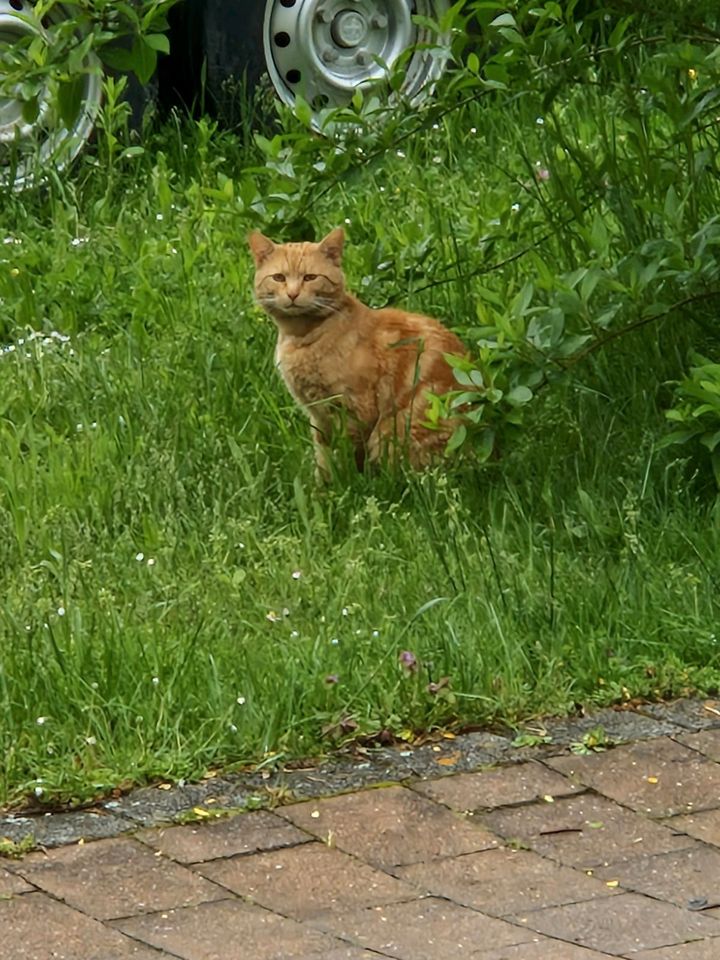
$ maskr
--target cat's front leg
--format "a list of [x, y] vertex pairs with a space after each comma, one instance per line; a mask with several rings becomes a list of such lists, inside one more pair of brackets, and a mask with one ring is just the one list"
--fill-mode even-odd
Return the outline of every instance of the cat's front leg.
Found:
[[329, 482], [331, 475], [329, 463], [329, 450], [328, 446], [329, 438], [327, 434], [327, 424], [323, 423], [320, 418], [312, 413], [308, 414], [310, 420], [316, 467], [315, 468], [315, 477], [316, 481], [319, 485], [323, 485]]

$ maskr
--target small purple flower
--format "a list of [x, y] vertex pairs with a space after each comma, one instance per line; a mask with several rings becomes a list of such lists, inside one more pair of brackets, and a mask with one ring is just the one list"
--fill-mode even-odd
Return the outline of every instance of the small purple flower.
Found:
[[406, 650], [400, 653], [398, 659], [400, 666], [408, 673], [413, 673], [417, 671], [418, 667], [417, 658], [413, 652]]

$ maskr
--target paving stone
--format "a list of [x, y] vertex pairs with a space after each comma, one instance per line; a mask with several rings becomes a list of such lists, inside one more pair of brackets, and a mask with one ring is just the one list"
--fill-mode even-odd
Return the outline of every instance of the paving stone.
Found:
[[433, 893], [496, 916], [610, 895], [615, 892], [602, 882], [575, 870], [558, 865], [531, 852], [500, 848], [429, 863], [415, 864], [397, 869], [397, 875]]
[[[686, 734], [680, 735], [675, 738], [684, 745], [701, 753], [716, 762], [720, 762], [720, 729], [707, 730], [696, 733]], [[720, 797], [717, 802], [720, 804]]]
[[[720, 850], [695, 843], [691, 848], [655, 856], [643, 857], [597, 869], [596, 875], [606, 880], [618, 880], [623, 888], [673, 903], [683, 908], [720, 907]], [[720, 942], [717, 943], [718, 957], [720, 957]]]
[[334, 845], [375, 865], [385, 868], [490, 848], [497, 845], [497, 839], [471, 820], [462, 819], [445, 808], [403, 787], [390, 787], [288, 806], [277, 810], [280, 815], [325, 841], [330, 837]]
[[666, 826], [675, 832], [685, 834], [716, 846], [720, 846], [720, 808], [691, 814], [673, 817], [663, 821]]
[[17, 872], [27, 880], [51, 894], [99, 919], [108, 919], [217, 899], [228, 895], [218, 887], [184, 867], [160, 857], [136, 841], [127, 839], [109, 839], [87, 844], [64, 847], [46, 854], [32, 854], [16, 867]]
[[616, 960], [610, 955], [552, 939], [541, 938], [537, 941], [513, 946], [487, 950], [481, 950], [472, 954], [472, 960]]
[[553, 758], [547, 761], [550, 766], [562, 773], [633, 809], [658, 817], [715, 807], [720, 804], [720, 765], [707, 760], [696, 752], [668, 738], [641, 742], [615, 748], [607, 752], [586, 756], [570, 756]]
[[716, 939], [707, 939], [675, 946], [646, 951], [642, 951], [632, 954], [632, 960], [717, 960], [720, 955], [720, 945]]
[[412, 785], [417, 792], [460, 811], [488, 808], [531, 801], [546, 796], [563, 796], [579, 792], [582, 788], [554, 771], [535, 761], [508, 766], [503, 766], [490, 770], [456, 775], [418, 783]]
[[340, 851], [318, 843], [313, 843], [298, 847], [207, 863], [197, 868], [202, 874], [245, 898], [297, 919], [312, 917], [330, 910], [341, 910], [413, 898], [419, 894], [414, 887], [369, 866]]
[[170, 952], [172, 956], [186, 960], [237, 960], [244, 958], [255, 960], [304, 960], [309, 957], [318, 960], [324, 953], [344, 945], [327, 935], [253, 905], [234, 900], [223, 900], [204, 904], [194, 907], [177, 909], [116, 922], [114, 926], [145, 943]]
[[312, 954], [312, 960], [382, 960], [381, 956], [375, 952], [370, 952], [360, 948], [350, 947], [339, 947], [335, 949], [323, 950], [321, 952]]
[[475, 951], [529, 942], [536, 938], [532, 932], [498, 919], [488, 917], [478, 912], [435, 898], [419, 900], [364, 909], [359, 911], [328, 915], [315, 923], [320, 927], [357, 944], [398, 960], [457, 960], [458, 956], [475, 956]]
[[153, 951], [75, 910], [40, 893], [30, 893], [5, 901], [0, 900], [0, 930], [2, 934], [2, 960], [50, 960], [55, 957], [64, 960], [163, 960], [168, 954]]
[[605, 798], [590, 794], [584, 794], [576, 797], [562, 798], [551, 804], [542, 802], [514, 808], [500, 808], [478, 818], [492, 830], [507, 840], [518, 840], [542, 855], [569, 866], [588, 870], [600, 865], [637, 857], [646, 854], [663, 853], [688, 847], [691, 843], [686, 836], [677, 836], [668, 828], [632, 812]]
[[[634, 893], [626, 893], [619, 896], [529, 912], [516, 919], [535, 931], [612, 954], [634, 954], [638, 951], [680, 943], [705, 937], [720, 937], [720, 922]], [[720, 956], [720, 939], [717, 948]]]
[[669, 722], [690, 730], [697, 730], [715, 727], [720, 727], [720, 701], [713, 699], [709, 700], [691, 699], [687, 698], [670, 703], [644, 704], [638, 708], [644, 715]]
[[280, 848], [310, 841], [310, 837], [285, 820], [267, 811], [258, 811], [238, 814], [218, 821], [144, 830], [137, 833], [136, 837], [168, 857], [183, 863], [201, 862], [236, 855]]
[[28, 892], [35, 889], [19, 876], [0, 868], [0, 898], [4, 899], [16, 894]]

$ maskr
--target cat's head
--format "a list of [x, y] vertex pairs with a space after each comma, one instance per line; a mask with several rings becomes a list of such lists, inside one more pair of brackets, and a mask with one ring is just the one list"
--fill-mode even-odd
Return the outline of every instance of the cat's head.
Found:
[[339, 306], [345, 294], [344, 278], [341, 263], [344, 235], [342, 228], [336, 228], [318, 243], [309, 242], [277, 244], [259, 232], [249, 234], [248, 241], [256, 266], [255, 283], [255, 296], [259, 304], [275, 319], [286, 322], [296, 319], [319, 320], [331, 315]]

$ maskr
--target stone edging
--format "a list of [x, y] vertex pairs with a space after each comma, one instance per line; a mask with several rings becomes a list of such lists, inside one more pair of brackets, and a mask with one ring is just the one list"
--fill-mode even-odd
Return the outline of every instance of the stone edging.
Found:
[[542, 727], [550, 741], [527, 746], [513, 746], [512, 735], [472, 732], [416, 747], [400, 746], [370, 748], [361, 756], [336, 755], [309, 769], [285, 769], [212, 778], [198, 784], [178, 784], [138, 788], [119, 799], [102, 801], [89, 810], [48, 814], [0, 816], [0, 837], [24, 846], [55, 847], [86, 840], [118, 836], [145, 827], [191, 819], [202, 819], [224, 810], [241, 811], [346, 792], [385, 783], [435, 778], [503, 763], [513, 763], [565, 754], [594, 728], [601, 727], [609, 745], [720, 727], [720, 701], [685, 699], [670, 703], [638, 705], [630, 709], [603, 709], [582, 718], [556, 718], [543, 721]]

